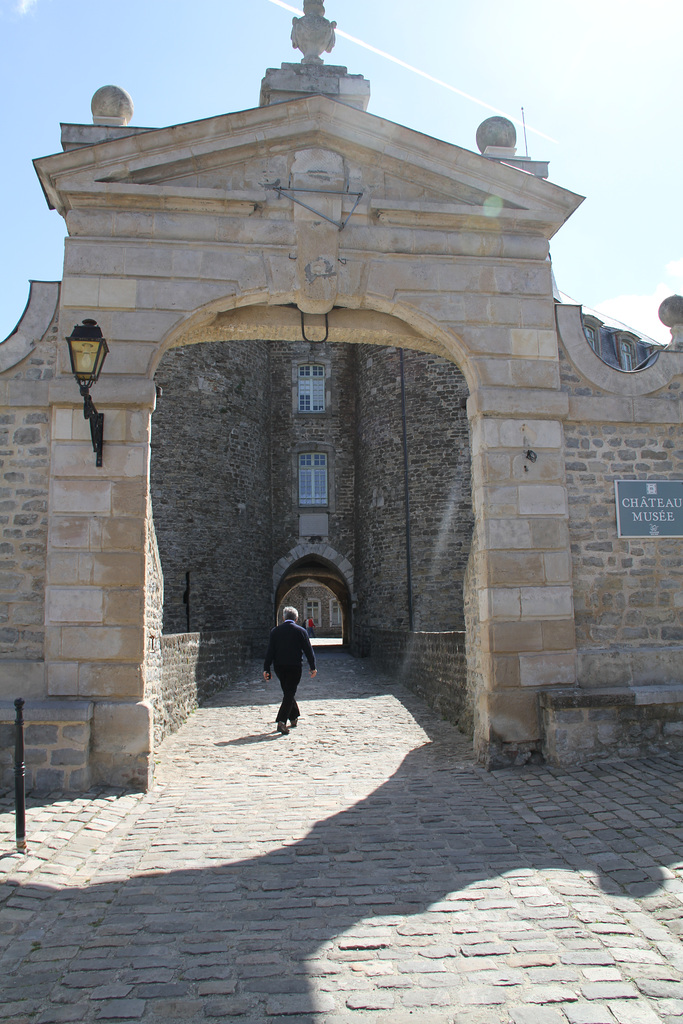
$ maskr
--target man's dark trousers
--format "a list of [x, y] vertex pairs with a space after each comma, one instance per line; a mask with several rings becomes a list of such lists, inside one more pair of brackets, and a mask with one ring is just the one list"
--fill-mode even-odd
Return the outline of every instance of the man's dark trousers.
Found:
[[286, 619], [281, 625], [273, 628], [270, 633], [269, 643], [264, 662], [264, 676], [270, 679], [270, 669], [271, 663], [283, 689], [283, 700], [276, 719], [277, 723], [286, 725], [287, 719], [292, 720], [299, 718], [299, 709], [295, 699], [296, 691], [301, 678], [303, 655], [307, 659], [311, 672], [315, 672], [315, 656], [308, 636], [305, 630], [292, 619]]
[[291, 721], [299, 718], [299, 709], [295, 697], [296, 691], [302, 675], [302, 665], [282, 665], [275, 663], [273, 668], [280, 682], [283, 693], [283, 699], [278, 711], [276, 721], [286, 724], [288, 720]]

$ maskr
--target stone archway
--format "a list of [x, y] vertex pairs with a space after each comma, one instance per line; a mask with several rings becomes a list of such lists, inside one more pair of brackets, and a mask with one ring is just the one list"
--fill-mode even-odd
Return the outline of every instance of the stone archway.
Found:
[[340, 606], [342, 619], [342, 643], [346, 646], [350, 645], [352, 634], [352, 614], [353, 610], [352, 583], [353, 578], [348, 576], [342, 568], [346, 560], [329, 552], [326, 558], [312, 550], [308, 553], [293, 560], [281, 575], [275, 591], [274, 607], [276, 613], [282, 603], [293, 589], [310, 579], [323, 586], [334, 595]]
[[[110, 344], [111, 355], [94, 397], [105, 413], [105, 465], [95, 473], [65, 353], [54, 347], [50, 383], [22, 381], [17, 400], [50, 412], [49, 538], [45, 554], [45, 697], [82, 700], [92, 720], [88, 781], [147, 785], [152, 767], [150, 686], [156, 671], [149, 638], [158, 613], [149, 484], [150, 432], [155, 401], [154, 373], [167, 350], [201, 341], [300, 338], [305, 315], [307, 336], [340, 341], [433, 353], [461, 366], [469, 391], [467, 409], [472, 439], [472, 497], [476, 516], [469, 609], [471, 656], [468, 660], [478, 754], [485, 761], [538, 748], [541, 741], [537, 705], [540, 688], [575, 681], [575, 647], [562, 426], [569, 402], [560, 385], [548, 241], [579, 203], [578, 197], [540, 178], [315, 95], [167, 129], [123, 131], [108, 141], [99, 125], [80, 137], [79, 147], [35, 162], [46, 196], [67, 221], [69, 230], [57, 336], [64, 338], [79, 319], [95, 318]], [[309, 194], [308, 210], [269, 186], [277, 180]], [[190, 443], [182, 458], [193, 458], [197, 448]], [[538, 461], [524, 461], [531, 447]]]
[[[393, 316], [362, 311], [331, 311], [328, 342], [302, 342], [300, 323], [290, 307], [256, 307], [234, 321], [222, 314], [217, 325], [179, 337], [157, 365], [155, 378], [161, 394], [152, 421], [151, 497], [164, 578], [164, 632], [184, 631], [190, 599], [192, 630], [217, 630], [227, 622], [252, 624], [255, 644], [272, 617], [272, 595], [293, 563], [309, 555], [337, 569], [347, 592], [362, 602], [353, 649], [368, 653], [371, 628], [409, 629], [406, 482], [401, 426], [408, 425], [413, 462], [410, 472], [415, 628], [434, 631], [464, 629], [462, 587], [472, 528], [469, 443], [466, 411], [467, 384], [455, 365]], [[295, 495], [297, 454], [313, 444], [326, 453], [330, 493], [322, 517], [306, 515]], [[298, 415], [296, 367], [312, 358], [325, 373], [325, 416]], [[351, 642], [348, 598], [343, 595], [345, 641]], [[318, 322], [312, 317], [307, 328], [312, 334]], [[272, 591], [263, 589], [272, 572]], [[358, 560], [360, 576], [351, 567]]]

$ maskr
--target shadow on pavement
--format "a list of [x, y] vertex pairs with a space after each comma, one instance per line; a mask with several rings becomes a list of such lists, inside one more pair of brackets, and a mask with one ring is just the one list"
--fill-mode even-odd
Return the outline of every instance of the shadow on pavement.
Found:
[[[316, 824], [305, 837], [259, 856], [199, 868], [155, 873], [65, 891], [19, 891], [9, 905], [25, 906], [27, 899], [41, 905], [30, 929], [38, 948], [17, 960], [4, 979], [6, 1000], [20, 977], [30, 970], [34, 988], [63, 1008], [77, 1004], [62, 1020], [114, 1019], [126, 999], [128, 1015], [192, 1016], [196, 1012], [212, 1019], [234, 1014], [254, 1023], [285, 1012], [302, 1022], [324, 1019], [335, 1003], [335, 976], [349, 960], [387, 965], [387, 977], [371, 977], [365, 991], [396, 992], [402, 971], [441, 972], [462, 955], [463, 935], [479, 925], [458, 925], [482, 886], [493, 885], [489, 907], [498, 907], [500, 923], [532, 921], [532, 935], [563, 925], [565, 937], [580, 939], [588, 930], [556, 895], [509, 898], [495, 880], [523, 877], [525, 871], [594, 871], [604, 892], [643, 896], [656, 890], [659, 880], [627, 859], [626, 848], [658, 848], [664, 859], [681, 824], [680, 812], [663, 830], [658, 824], [664, 806], [671, 815], [683, 787], [683, 766], [673, 759], [642, 764], [630, 773], [612, 765], [592, 774], [576, 772], [562, 785], [560, 775], [525, 769], [490, 776], [473, 766], [453, 767], [429, 743], [409, 753], [393, 776], [364, 800]], [[191, 823], [168, 837], [194, 855]], [[39, 949], [59, 945], [72, 952], [52, 965]], [[650, 771], [666, 777], [668, 795], [650, 782], [637, 788]], [[604, 805], [604, 828], [592, 832], [586, 827]], [[224, 822], [215, 821], [214, 832], [228, 829], [231, 809], [226, 801]], [[426, 913], [430, 928], [411, 927], [410, 920]], [[345, 991], [336, 993], [336, 1006], [344, 1008]], [[568, 835], [585, 832], [583, 845]], [[262, 737], [246, 737], [235, 742], [256, 742]], [[86, 1003], [92, 991], [100, 998]]]
[[[344, 1020], [351, 972], [361, 995], [375, 1000], [381, 1023], [392, 1021], [405, 992], [419, 985], [446, 992], [441, 1021], [454, 1018], [473, 942], [498, 955], [564, 943], [578, 950], [597, 939], [566, 894], [574, 886], [599, 912], [618, 919], [610, 896], [646, 897], [659, 889], [667, 866], [683, 867], [679, 852], [683, 835], [683, 759], [672, 757], [633, 762], [595, 764], [570, 771], [530, 767], [489, 773], [453, 753], [466, 748], [450, 728], [404, 690], [373, 675], [367, 697], [396, 692], [431, 740], [407, 754], [393, 775], [363, 799], [319, 821], [300, 839], [287, 838], [287, 795], [266, 810], [261, 840], [250, 840], [254, 856], [230, 859], [230, 850], [243, 851], [256, 808], [249, 803], [249, 761], [241, 762], [241, 803], [233, 802], [230, 788], [205, 782], [176, 804], [159, 801], [116, 846], [109, 880], [59, 890], [46, 885], [14, 886], [0, 931], [10, 938], [0, 965], [5, 1001], [17, 1003], [16, 1020], [41, 1012], [37, 1022], [137, 1019], [220, 1019], [235, 1017], [252, 1024], [281, 1015], [300, 1023]], [[207, 725], [190, 760], [229, 756], [230, 748], [283, 740], [272, 731], [217, 741]], [[210, 707], [277, 706], [279, 688], [261, 681], [212, 698]], [[156, 845], [159, 860], [189, 861], [183, 869], [134, 873], [145, 845]], [[336, 655], [337, 685], [329, 699], [344, 701], [346, 656]], [[258, 773], [264, 791], [286, 763], [264, 760]], [[302, 701], [326, 699], [323, 671], [313, 685], [303, 686]], [[522, 990], [513, 970], [500, 981], [508, 1001]], [[353, 699], [366, 697], [362, 663], [354, 666]], [[289, 749], [290, 790], [296, 794], [297, 747]], [[325, 747], [318, 748], [318, 778], [325, 780]]]

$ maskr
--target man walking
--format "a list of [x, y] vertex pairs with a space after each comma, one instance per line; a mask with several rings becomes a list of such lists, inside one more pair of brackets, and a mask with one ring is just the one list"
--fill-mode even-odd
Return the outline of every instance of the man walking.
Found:
[[285, 607], [283, 613], [283, 623], [271, 629], [269, 643], [264, 662], [264, 679], [271, 680], [271, 663], [283, 690], [283, 699], [277, 715], [276, 726], [278, 732], [285, 735], [289, 733], [287, 721], [294, 727], [298, 725], [299, 711], [295, 696], [302, 672], [302, 662], [305, 655], [309, 664], [311, 678], [315, 677], [317, 673], [315, 658], [306, 630], [297, 625], [298, 613], [293, 607]]

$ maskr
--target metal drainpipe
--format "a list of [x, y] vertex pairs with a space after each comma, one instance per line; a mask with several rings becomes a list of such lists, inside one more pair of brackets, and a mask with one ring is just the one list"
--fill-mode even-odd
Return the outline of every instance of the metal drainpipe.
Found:
[[411, 542], [410, 509], [407, 433], [405, 391], [404, 356], [404, 350], [400, 347], [400, 368], [403, 450], [404, 472], [405, 527], [406, 535], [407, 596], [408, 604], [409, 630], [414, 631], [413, 608], [413, 597], [411, 563]]

